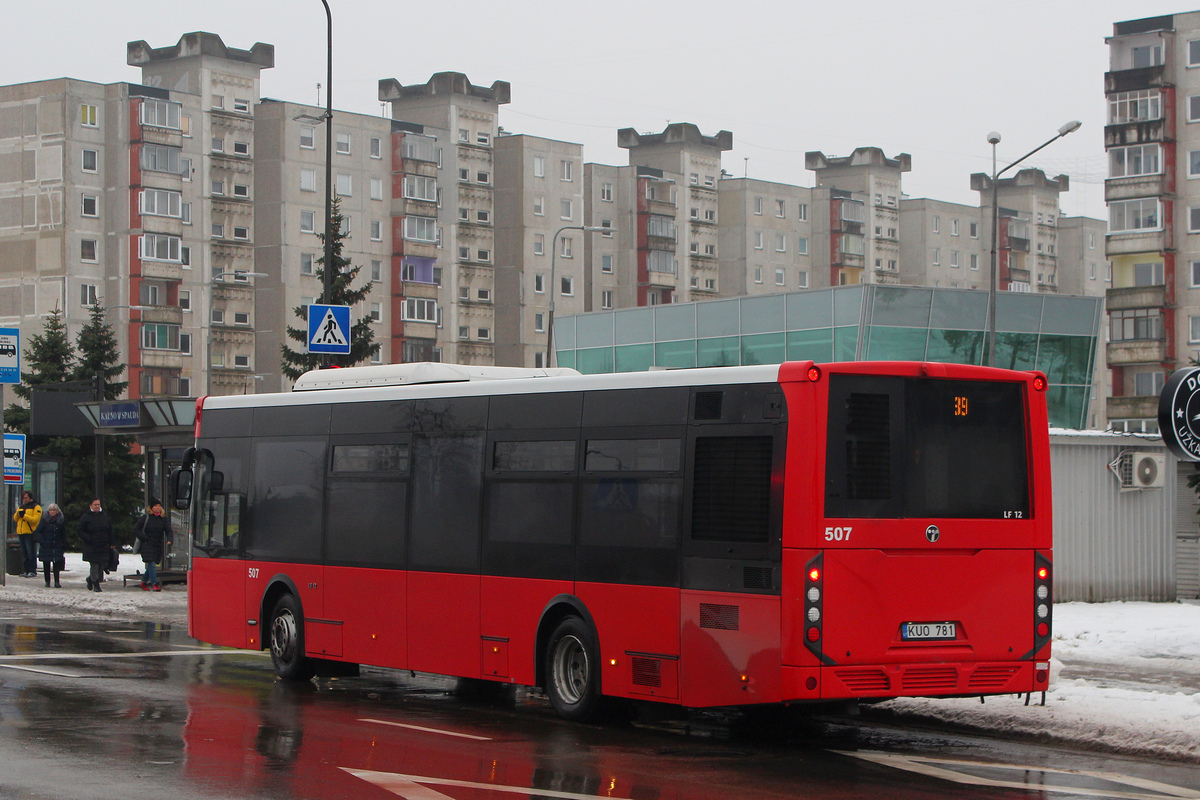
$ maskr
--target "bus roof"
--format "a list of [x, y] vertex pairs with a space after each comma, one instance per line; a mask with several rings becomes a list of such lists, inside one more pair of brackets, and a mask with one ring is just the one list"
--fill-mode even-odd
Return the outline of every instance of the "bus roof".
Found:
[[305, 391], [383, 386], [397, 386], [417, 384], [571, 376], [581, 375], [577, 370], [566, 368], [537, 368], [474, 366], [432, 362], [411, 363], [307, 371], [295, 383], [292, 391]]

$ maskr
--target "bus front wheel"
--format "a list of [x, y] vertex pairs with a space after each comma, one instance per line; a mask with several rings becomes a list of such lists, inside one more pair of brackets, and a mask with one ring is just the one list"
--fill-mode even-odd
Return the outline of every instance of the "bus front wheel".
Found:
[[271, 616], [270, 631], [270, 650], [275, 671], [280, 679], [292, 681], [302, 681], [310, 679], [314, 673], [312, 661], [305, 656], [303, 624], [296, 599], [290, 594], [284, 594], [277, 600]]
[[550, 638], [547, 650], [545, 671], [548, 697], [554, 710], [563, 718], [573, 721], [585, 721], [596, 713], [600, 699], [599, 688], [599, 657], [595, 634], [581, 618], [571, 615], [558, 624]]

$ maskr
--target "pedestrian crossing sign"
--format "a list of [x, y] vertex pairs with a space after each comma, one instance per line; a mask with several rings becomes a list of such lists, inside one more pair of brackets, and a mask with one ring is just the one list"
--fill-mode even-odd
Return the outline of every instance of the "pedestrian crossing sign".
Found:
[[350, 306], [312, 304], [308, 306], [308, 353], [348, 355], [350, 351]]

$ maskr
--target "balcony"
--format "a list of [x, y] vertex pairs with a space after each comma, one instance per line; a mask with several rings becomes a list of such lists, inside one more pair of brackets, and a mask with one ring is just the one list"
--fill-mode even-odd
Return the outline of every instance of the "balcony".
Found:
[[675, 274], [668, 272], [648, 271], [647, 276], [647, 285], [657, 288], [663, 288], [672, 289], [676, 287], [677, 279]]
[[147, 260], [142, 260], [141, 265], [141, 277], [180, 281], [184, 279], [182, 263]]
[[1106, 310], [1111, 311], [1144, 308], [1161, 308], [1166, 306], [1165, 293], [1166, 287], [1161, 284], [1151, 286], [1138, 286], [1108, 289], [1106, 293]]
[[1152, 396], [1132, 396], [1108, 397], [1106, 403], [1106, 415], [1108, 419], [1143, 418], [1157, 418], [1159, 398], [1156, 394]]
[[1030, 270], [1024, 269], [1011, 268], [1008, 270], [1009, 274], [1009, 280], [1015, 282], [1030, 283], [1031, 279], [1031, 274]]
[[1161, 363], [1166, 360], [1166, 347], [1164, 339], [1145, 339], [1141, 340], [1126, 340], [1107, 343], [1106, 364], [1111, 367], [1139, 364]]
[[1165, 82], [1165, 65], [1107, 72], [1105, 76], [1105, 94], [1153, 88], [1160, 88], [1171, 85]]
[[171, 306], [148, 306], [142, 309], [141, 316], [141, 321], [148, 323], [161, 323], [178, 325], [182, 325], [183, 313], [182, 308]]
[[668, 201], [653, 199], [647, 199], [647, 211], [653, 215], [659, 215], [674, 218], [677, 210], [676, 204]]
[[1106, 125], [1104, 131], [1106, 148], [1129, 145], [1169, 141], [1175, 138], [1169, 135], [1165, 119], [1158, 119], [1127, 122]]
[[1021, 238], [1013, 236], [1007, 236], [1008, 249], [1026, 253], [1030, 252], [1030, 240], [1027, 238]]
[[1106, 253], [1109, 257], [1123, 255], [1149, 254], [1164, 252], [1168, 247], [1166, 234], [1162, 229], [1109, 234], [1106, 239]]
[[1164, 174], [1152, 174], [1148, 175], [1117, 178], [1110, 178], [1105, 181], [1105, 201], [1109, 202], [1147, 197], [1161, 196], [1168, 193], [1167, 178]]

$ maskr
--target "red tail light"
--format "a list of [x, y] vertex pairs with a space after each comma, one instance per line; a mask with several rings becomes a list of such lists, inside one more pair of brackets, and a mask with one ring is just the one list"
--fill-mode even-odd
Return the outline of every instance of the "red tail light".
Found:
[[1045, 580], [1048, 576], [1049, 573], [1047, 568], [1042, 567], [1037, 570], [1037, 578], [1040, 580]]
[[815, 582], [820, 579], [820, 569], [814, 567], [809, 570], [808, 575], [809, 580]]
[[815, 643], [820, 637], [820, 632], [818, 628], [814, 627], [807, 628], [807, 637], [808, 641]]
[[1034, 377], [1033, 384], [1035, 391], [1042, 392], [1047, 388], [1047, 382], [1044, 376], [1039, 375]]
[[807, 371], [807, 377], [810, 382], [818, 382], [821, 377], [821, 370], [815, 365], [809, 367]]

